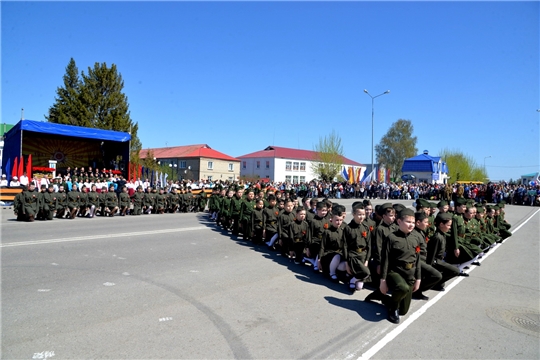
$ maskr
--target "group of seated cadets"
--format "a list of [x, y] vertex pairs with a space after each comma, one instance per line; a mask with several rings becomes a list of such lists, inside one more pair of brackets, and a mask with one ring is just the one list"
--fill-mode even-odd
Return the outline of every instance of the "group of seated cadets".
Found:
[[[423, 199], [416, 200], [416, 212], [401, 205], [387, 203], [380, 206], [378, 213], [382, 219], [375, 232], [372, 253], [376, 254], [372, 259], [372, 279], [379, 277], [379, 287], [366, 297], [366, 301], [379, 300], [388, 308], [388, 321], [398, 324], [400, 320], [399, 316], [407, 313], [412, 299], [428, 300], [423, 291], [431, 290], [444, 291], [445, 282], [456, 276], [469, 276], [461, 270], [461, 266], [470, 264], [480, 266], [478, 260], [493, 246], [511, 235], [510, 226], [504, 219], [504, 203], [497, 205], [475, 204], [463, 198], [457, 198], [454, 211], [449, 213], [449, 204], [444, 200], [435, 205]], [[438, 207], [437, 216], [432, 210]], [[388, 291], [393, 292], [391, 297], [387, 295]], [[392, 221], [395, 215], [396, 222]]]
[[120, 192], [115, 192], [114, 185], [105, 186], [98, 192], [95, 184], [89, 190], [83, 183], [78, 187], [74, 185], [71, 191], [66, 191], [62, 184], [55, 192], [53, 184], [42, 185], [40, 192], [36, 192], [34, 183], [30, 183], [27, 187], [23, 185], [23, 191], [15, 196], [13, 207], [18, 221], [51, 220], [58, 218], [74, 219], [78, 217], [85, 217], [92, 218], [96, 215], [109, 216], [109, 217], [130, 215], [174, 213], [179, 212], [194, 212], [203, 211], [206, 205], [206, 194], [203, 190], [198, 196], [192, 194], [191, 189], [179, 190], [173, 187], [166, 193], [164, 188], [154, 189], [149, 187], [145, 193], [140, 185], [134, 194], [129, 196], [127, 187], [123, 186]]
[[[369, 200], [353, 202], [350, 222], [345, 224], [346, 208], [329, 200], [306, 199], [300, 204], [295, 194], [258, 191], [252, 188], [245, 190], [243, 186], [232, 186], [228, 189], [217, 187], [212, 189], [212, 195], [207, 201], [212, 219], [225, 229], [230, 229], [234, 235], [242, 233], [244, 239], [278, 250], [297, 264], [310, 263], [316, 272], [322, 272], [332, 280], [345, 282], [352, 292], [362, 289], [367, 281], [375, 290], [366, 297], [366, 301], [380, 300], [388, 309], [388, 320], [399, 324], [399, 316], [407, 313], [412, 299], [429, 299], [422, 293], [430, 289], [444, 291], [445, 282], [458, 275], [469, 276], [458, 268], [463, 264], [481, 265], [476, 261], [494, 245], [511, 236], [510, 225], [504, 218], [504, 201], [497, 205], [475, 204], [463, 198], [457, 198], [453, 210], [445, 200], [436, 205], [423, 199], [416, 200], [416, 212], [400, 204], [386, 203], [376, 207], [375, 213]], [[73, 218], [79, 214], [93, 216], [98, 208], [103, 215], [126, 214], [131, 201], [134, 206], [132, 214], [188, 211], [197, 202], [196, 208], [203, 211], [207, 200], [205, 195], [195, 200], [188, 189], [188, 193], [193, 202], [182, 203], [175, 189], [164, 195], [164, 188], [143, 193], [141, 186], [130, 199], [124, 188], [118, 197], [113, 187], [98, 194], [94, 185], [89, 193], [83, 185], [80, 191], [64, 192], [63, 187], [56, 193], [51, 186], [40, 193], [34, 192], [34, 184], [29, 184], [29, 188], [17, 196], [14, 206], [16, 214], [32, 222], [37, 213], [49, 220], [55, 215]]]
[[305, 199], [300, 205], [294, 195], [258, 191], [240, 187], [225, 189], [214, 199], [216, 205], [210, 204], [212, 219], [235, 235], [242, 233], [244, 239], [263, 244], [289, 258], [297, 264], [310, 263], [316, 272], [321, 272], [334, 281], [345, 283], [352, 292], [361, 290], [368, 281], [375, 290], [366, 297], [366, 301], [378, 300], [388, 307], [388, 321], [399, 323], [399, 316], [407, 313], [412, 299], [429, 300], [422, 292], [430, 290], [444, 291], [445, 283], [456, 276], [469, 276], [458, 267], [464, 264], [480, 265], [477, 260], [495, 244], [510, 236], [509, 225], [504, 219], [504, 204], [497, 206], [470, 203], [465, 198], [458, 198], [453, 213], [445, 200], [435, 204], [419, 198], [416, 202], [416, 212], [400, 204], [386, 203], [376, 207], [376, 212], [372, 214], [372, 205], [369, 200], [354, 202], [352, 208], [352, 221], [344, 223], [346, 208], [329, 200]]

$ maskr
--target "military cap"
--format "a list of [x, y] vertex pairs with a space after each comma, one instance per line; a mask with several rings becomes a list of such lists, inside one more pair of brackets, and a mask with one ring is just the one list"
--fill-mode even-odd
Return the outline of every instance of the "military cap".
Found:
[[408, 216], [415, 217], [415, 213], [412, 209], [406, 208], [405, 208], [399, 212], [399, 216], [397, 216], [401, 219], [403, 219], [403, 217]]
[[478, 213], [484, 213], [485, 211], [484, 212], [484, 207], [482, 206], [478, 206], [477, 204], [476, 208]]
[[506, 203], [506, 202], [505, 200], [501, 200], [498, 205], [500, 206], [498, 207], [504, 208]]
[[[393, 210], [393, 206], [392, 203], [385, 203], [381, 205], [380, 205], [377, 211], [377, 212], [381, 217], [386, 211], [386, 209], [392, 208]], [[413, 215], [411, 216], [414, 216], [414, 212]]]
[[53, 184], [49, 184], [48, 187], [49, 188], [54, 188], [54, 185]]
[[455, 200], [455, 205], [460, 206], [465, 205], [467, 204], [467, 200], [465, 198], [461, 197], [460, 197]]
[[438, 208], [443, 207], [449, 205], [447, 201], [446, 200], [441, 200], [437, 205], [437, 207], [440, 207]]
[[430, 203], [426, 200], [421, 198], [417, 199], [416, 202], [417, 206], [424, 207], [430, 208], [428, 207], [430, 207]]
[[143, 188], [140, 184], [137, 188], [138, 189], [142, 189]]
[[430, 208], [434, 209], [437, 208], [437, 204], [433, 202], [429, 202]]
[[357, 205], [361, 204], [364, 205], [362, 201], [357, 201], [353, 202], [352, 206], [353, 208]]
[[493, 207], [492, 205], [492, 209], [496, 211], [501, 209], [500, 208], [498, 205], [494, 205]]
[[452, 214], [450, 213], [438, 213], [435, 220], [438, 221], [438, 220], [441, 221], [445, 222], [449, 220], [452, 220]]
[[398, 203], [394, 204], [393, 203], [393, 208], [394, 208], [396, 212], [400, 212], [401, 211], [405, 208], [407, 208], [403, 205]]
[[46, 189], [47, 187], [47, 185], [46, 184], [42, 184], [41, 187], [41, 189]]

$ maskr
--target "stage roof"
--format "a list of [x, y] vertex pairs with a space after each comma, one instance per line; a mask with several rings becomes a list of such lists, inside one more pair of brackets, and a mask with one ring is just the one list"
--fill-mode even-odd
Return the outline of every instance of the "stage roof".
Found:
[[18, 132], [19, 131], [29, 131], [33, 132], [74, 137], [121, 142], [126, 142], [131, 140], [131, 136], [129, 133], [117, 131], [68, 125], [30, 120], [20, 120], [15, 126], [6, 133], [6, 137], [9, 137], [9, 134]]

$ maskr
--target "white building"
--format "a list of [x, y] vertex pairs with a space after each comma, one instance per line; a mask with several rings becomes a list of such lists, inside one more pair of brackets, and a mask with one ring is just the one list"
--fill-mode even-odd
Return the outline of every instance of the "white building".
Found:
[[[295, 184], [304, 182], [308, 182], [319, 177], [313, 172], [313, 166], [316, 162], [316, 152], [307, 150], [295, 149], [273, 146], [269, 146], [263, 150], [237, 157], [240, 161], [240, 176], [250, 178], [266, 178], [272, 181], [284, 182], [285, 181]], [[359, 181], [363, 175], [366, 168], [365, 166], [352, 160], [343, 157], [343, 166], [348, 174], [353, 174], [354, 182]]]

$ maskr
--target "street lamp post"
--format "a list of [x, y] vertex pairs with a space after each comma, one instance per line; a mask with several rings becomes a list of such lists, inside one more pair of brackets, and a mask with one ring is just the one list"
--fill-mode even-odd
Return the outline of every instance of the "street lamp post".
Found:
[[486, 160], [487, 158], [491, 158], [491, 156], [486, 156], [488, 157], [484, 157], [484, 170], [486, 170]]
[[[372, 101], [372, 133], [371, 154], [371, 163], [372, 167], [371, 169], [373, 174], [374, 168], [374, 99], [383, 95], [390, 93], [390, 90], [385, 91], [385, 92], [375, 96], [373, 96], [369, 93], [367, 89], [364, 89], [364, 93], [371, 97]], [[373, 180], [372, 178], [371, 181]]]

